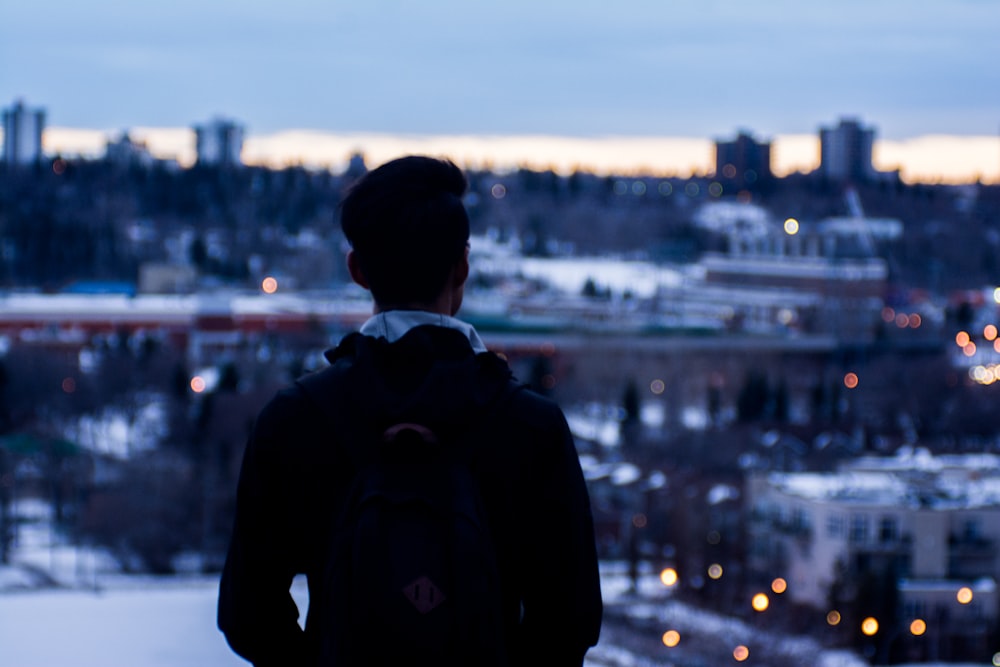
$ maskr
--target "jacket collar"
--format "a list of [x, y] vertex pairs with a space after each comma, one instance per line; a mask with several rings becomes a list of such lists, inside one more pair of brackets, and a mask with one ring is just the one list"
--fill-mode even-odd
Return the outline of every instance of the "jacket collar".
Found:
[[391, 343], [397, 341], [416, 326], [430, 325], [443, 327], [459, 331], [468, 339], [474, 353], [479, 354], [488, 350], [473, 326], [456, 318], [441, 314], [417, 310], [390, 310], [378, 313], [367, 320], [360, 329], [360, 334], [377, 338], [384, 338]]

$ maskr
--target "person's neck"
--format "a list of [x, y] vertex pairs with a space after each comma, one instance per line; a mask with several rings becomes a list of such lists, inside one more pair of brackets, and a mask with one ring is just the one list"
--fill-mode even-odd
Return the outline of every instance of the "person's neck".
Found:
[[383, 304], [376, 301], [373, 307], [373, 314], [377, 314], [391, 310], [421, 311], [449, 316], [453, 316], [457, 311], [454, 295], [449, 291], [445, 290], [436, 298], [432, 301], [428, 302], [416, 302]]
[[373, 307], [373, 315], [395, 310], [408, 311], [419, 311], [449, 316], [453, 315], [450, 305], [445, 306], [441, 304], [381, 304], [375, 303]]

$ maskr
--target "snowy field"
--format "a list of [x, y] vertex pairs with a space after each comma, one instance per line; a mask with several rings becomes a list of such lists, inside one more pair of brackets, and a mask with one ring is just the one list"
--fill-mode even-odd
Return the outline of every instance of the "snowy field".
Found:
[[[215, 623], [217, 578], [200, 576], [161, 578], [115, 574], [113, 562], [96, 552], [67, 546], [49, 527], [47, 505], [22, 503], [18, 514], [34, 520], [21, 526], [12, 566], [0, 566], [0, 667], [235, 667], [248, 664], [231, 652]], [[809, 667], [864, 667], [868, 664], [852, 653], [827, 650], [807, 638], [781, 636], [764, 632], [737, 619], [701, 610], [677, 601], [650, 568], [644, 569], [637, 592], [631, 591], [624, 563], [602, 563], [602, 586], [608, 617], [600, 644], [588, 653], [586, 667], [641, 667], [688, 664], [732, 664], [731, 647], [738, 643], [761, 647], [785, 663]], [[301, 611], [307, 608], [308, 598], [304, 578], [297, 578], [291, 591]], [[678, 631], [683, 638], [677, 648], [666, 648], [658, 639], [667, 628]]]
[[[61, 588], [0, 592], [0, 664], [7, 667], [236, 667], [247, 664], [231, 652], [215, 626], [216, 580], [207, 579], [160, 580], [117, 577], [100, 591]], [[662, 646], [658, 656], [637, 654], [627, 641], [622, 643], [620, 635], [603, 642], [588, 655], [587, 666], [638, 667], [673, 664], [669, 650]], [[844, 652], [817, 651], [813, 647], [802, 667], [863, 667], [866, 663]], [[717, 629], [740, 635], [740, 625], [691, 609], [682, 614], [710, 635]], [[609, 600], [613, 604], [626, 583], [613, 572], [604, 576]], [[640, 597], [655, 600], [660, 596], [647, 581], [640, 591]], [[635, 604], [636, 615], [653, 614], [648, 602]], [[654, 607], [668, 614], [673, 603], [665, 599]], [[300, 602], [304, 603], [304, 587], [298, 584], [293, 591]]]
[[97, 592], [68, 590], [53, 590], [0, 594], [0, 663], [7, 667], [222, 667], [248, 664], [230, 651], [221, 634], [215, 630], [215, 581], [186, 582], [182, 585], [155, 584]]

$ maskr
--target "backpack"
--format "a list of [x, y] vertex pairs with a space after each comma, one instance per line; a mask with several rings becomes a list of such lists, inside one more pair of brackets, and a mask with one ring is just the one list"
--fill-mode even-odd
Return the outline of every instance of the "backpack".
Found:
[[[364, 420], [331, 415], [355, 472], [333, 526], [318, 603], [322, 606], [321, 665], [371, 665], [506, 666], [500, 580], [496, 555], [479, 488], [471, 466], [483, 413], [472, 418], [470, 427], [446, 434], [412, 420], [372, 425]], [[316, 398], [323, 375], [338, 373], [337, 365], [298, 382]]]

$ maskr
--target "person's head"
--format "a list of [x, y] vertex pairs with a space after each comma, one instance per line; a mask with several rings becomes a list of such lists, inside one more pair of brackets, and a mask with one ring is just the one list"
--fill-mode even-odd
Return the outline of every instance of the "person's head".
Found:
[[382, 308], [405, 307], [432, 304], [445, 292], [457, 289], [458, 303], [461, 299], [461, 290], [468, 273], [469, 218], [461, 200], [468, 184], [461, 170], [451, 162], [422, 156], [408, 156], [391, 161], [364, 175], [350, 190], [341, 205], [341, 223], [343, 231], [352, 248], [348, 261], [352, 276], [357, 282], [371, 291], [377, 306]]

